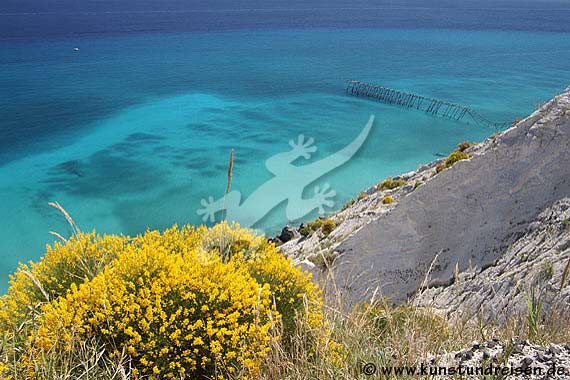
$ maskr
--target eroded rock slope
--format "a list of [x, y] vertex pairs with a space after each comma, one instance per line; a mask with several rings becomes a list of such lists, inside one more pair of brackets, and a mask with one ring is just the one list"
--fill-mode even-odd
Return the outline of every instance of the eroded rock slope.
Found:
[[[407, 185], [391, 190], [370, 189], [344, 210], [332, 216], [338, 227], [328, 236], [316, 233], [307, 238], [294, 239], [281, 247], [285, 252], [301, 261], [309, 256], [335, 259], [332, 268], [337, 289], [343, 290], [351, 301], [363, 302], [373, 295], [383, 295], [397, 302], [414, 297], [427, 278], [430, 285], [446, 286], [451, 284], [458, 273], [467, 276], [493, 266], [501, 259], [505, 260], [523, 249], [513, 244], [537, 244], [536, 250], [525, 249], [538, 255], [552, 245], [555, 235], [539, 244], [541, 238], [528, 228], [534, 222], [541, 226], [546, 214], [560, 211], [566, 203], [553, 204], [570, 195], [570, 90], [568, 90], [510, 129], [468, 150], [471, 155], [470, 159], [458, 162], [452, 167], [435, 174], [438, 161], [398, 177], [407, 181]], [[423, 294], [433, 303], [451, 303], [449, 296], [440, 290]], [[559, 257], [554, 265], [553, 283], [561, 276], [560, 269], [566, 253], [558, 252]], [[381, 201], [389, 194], [396, 202], [387, 204]], [[471, 304], [476, 307], [479, 301], [472, 299]], [[542, 266], [542, 259], [535, 263]], [[512, 261], [513, 266], [520, 264]]]
[[401, 198], [398, 205], [388, 213], [369, 223], [340, 244], [336, 249], [341, 254], [333, 266], [337, 285], [346, 290], [350, 297], [361, 300], [374, 293], [385, 295], [396, 301], [406, 299], [416, 292], [429, 269], [431, 282], [444, 284], [453, 279], [456, 265], [461, 272], [471, 267], [483, 268], [493, 264], [515, 242], [524, 234], [528, 226], [540, 212], [562, 198], [570, 195], [570, 90], [552, 100], [532, 115], [494, 139], [489, 140], [468, 160], [457, 162], [452, 168], [443, 171], [412, 192]]

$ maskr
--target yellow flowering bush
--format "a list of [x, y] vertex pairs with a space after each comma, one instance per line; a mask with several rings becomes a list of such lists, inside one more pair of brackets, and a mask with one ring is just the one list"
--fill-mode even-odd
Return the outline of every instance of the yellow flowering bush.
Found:
[[301, 312], [308, 320], [309, 326], [316, 327], [322, 322], [322, 297], [321, 290], [311, 281], [311, 277], [302, 272], [292, 265], [290, 258], [286, 258], [275, 250], [261, 250], [256, 253], [246, 262], [250, 273], [260, 283], [269, 284], [271, 288], [271, 296], [283, 325], [283, 333], [287, 339], [295, 330], [295, 317]]
[[273, 243], [269, 243], [264, 237], [252, 235], [247, 229], [232, 227], [225, 223], [221, 223], [211, 228], [202, 239], [202, 248], [204, 252], [217, 253], [223, 258], [229, 257], [238, 258], [246, 265], [248, 271], [259, 284], [270, 284], [272, 301], [275, 307], [278, 316], [283, 324], [283, 332], [287, 336], [293, 332], [294, 326], [294, 319], [297, 313], [305, 313], [314, 326], [322, 320], [322, 292], [311, 280], [311, 275], [303, 272], [293, 266], [291, 259], [284, 256], [276, 249]]
[[66, 244], [58, 242], [54, 243], [53, 247], [47, 246], [45, 255], [39, 263], [21, 264], [17, 272], [10, 276], [10, 287], [7, 295], [0, 297], [0, 330], [13, 330], [30, 318], [30, 314], [42, 304], [56, 299], [65, 294], [72, 284], [77, 284], [92, 278], [103, 270], [128, 243], [128, 238], [120, 236], [108, 235], [102, 237], [93, 233], [80, 233], [70, 238]]
[[[29, 336], [19, 365], [31, 367], [26, 358], [42, 356], [46, 352], [69, 352], [78, 342], [95, 340], [104, 347], [107, 356], [111, 359], [127, 354], [134, 376], [146, 378], [246, 378], [255, 376], [268, 353], [278, 325], [282, 325], [284, 336], [291, 333], [296, 315], [302, 314], [316, 326], [322, 319], [320, 290], [311, 281], [310, 276], [296, 268], [265, 239], [237, 226], [229, 226], [224, 223], [212, 228], [174, 227], [163, 232], [151, 231], [135, 238], [119, 237], [98, 237], [94, 234], [79, 234], [65, 245], [56, 244], [38, 265], [31, 264], [30, 276], [21, 274], [21, 268], [12, 280], [12, 288], [1, 304], [4, 321], [16, 318], [14, 300], [28, 298], [27, 303], [44, 298], [37, 326]], [[57, 275], [64, 280], [59, 284]]]

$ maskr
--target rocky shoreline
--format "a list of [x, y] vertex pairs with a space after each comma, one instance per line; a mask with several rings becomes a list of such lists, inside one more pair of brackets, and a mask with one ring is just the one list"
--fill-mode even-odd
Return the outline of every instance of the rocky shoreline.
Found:
[[[530, 286], [537, 286], [550, 304], [557, 304], [567, 309], [570, 303], [570, 288], [564, 272], [570, 256], [570, 199], [570, 94], [570, 88], [512, 127], [494, 135], [477, 145], [457, 148], [468, 156], [451, 165], [445, 165], [450, 158], [443, 158], [391, 179], [399, 185], [394, 187], [379, 184], [368, 189], [342, 210], [329, 216], [335, 227], [330, 233], [323, 233], [322, 228], [303, 236], [295, 229], [288, 226], [282, 232], [280, 250], [321, 279], [332, 273], [338, 286], [351, 298], [361, 301], [380, 295], [399, 302], [412, 300], [419, 305], [441, 309], [451, 316], [482, 312], [495, 319], [500, 311], [519, 309]], [[483, 300], [498, 306], [486, 307]]]

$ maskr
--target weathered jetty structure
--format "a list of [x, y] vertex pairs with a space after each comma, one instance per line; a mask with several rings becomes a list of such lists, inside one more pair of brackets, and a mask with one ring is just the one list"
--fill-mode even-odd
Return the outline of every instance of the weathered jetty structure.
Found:
[[347, 94], [353, 96], [374, 99], [380, 102], [420, 110], [433, 115], [457, 121], [472, 122], [480, 126], [484, 126], [497, 129], [503, 129], [511, 126], [511, 123], [496, 123], [491, 121], [480, 115], [469, 107], [423, 96], [404, 92], [381, 86], [357, 81], [349, 81], [346, 90]]

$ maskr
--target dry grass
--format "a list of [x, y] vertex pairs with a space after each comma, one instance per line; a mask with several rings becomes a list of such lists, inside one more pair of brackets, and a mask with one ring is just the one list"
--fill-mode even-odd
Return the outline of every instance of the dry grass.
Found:
[[[374, 303], [349, 306], [339, 295], [328, 297], [325, 307], [325, 320], [321, 328], [310, 327], [308, 321], [297, 317], [295, 331], [288, 343], [274, 339], [270, 352], [257, 378], [264, 380], [334, 380], [338, 379], [357, 380], [363, 379], [362, 367], [364, 363], [373, 363], [377, 366], [395, 367], [402, 366], [413, 366], [428, 362], [432, 356], [465, 348], [475, 341], [485, 341], [495, 337], [505, 342], [516, 336], [538, 344], [570, 342], [570, 328], [566, 322], [568, 315], [556, 310], [550, 315], [542, 315], [537, 324], [537, 330], [529, 330], [527, 315], [515, 316], [505, 324], [485, 323], [478, 319], [451, 322], [439, 311], [407, 304], [394, 306], [383, 300]], [[42, 357], [29, 358], [35, 369], [35, 379], [88, 379], [121, 380], [132, 379], [128, 355], [124, 354], [117, 360], [111, 361], [105, 354], [105, 348], [98, 345], [96, 341], [82, 342], [77, 341], [64, 355], [49, 353]], [[1, 360], [9, 359], [15, 334], [4, 334], [0, 347]], [[29, 378], [28, 374], [18, 372], [13, 367], [11, 373], [13, 380]], [[272, 333], [277, 336], [279, 332], [278, 326]], [[374, 377], [382, 379], [395, 377]], [[18, 337], [26, 334], [23, 330]], [[240, 378], [225, 376], [229, 379]]]
[[[68, 212], [57, 202], [49, 202], [48, 205], [57, 209], [64, 216], [70, 227], [74, 235], [76, 235], [80, 231], [76, 224]], [[55, 232], [49, 232], [53, 235], [59, 238], [64, 241], [66, 241], [66, 239], [64, 238], [59, 234]]]
[[[335, 307], [327, 307], [326, 320], [331, 332], [331, 340], [342, 346], [345, 357], [340, 361], [334, 361], [326, 350], [312, 352], [305, 324], [299, 320], [297, 331], [290, 348], [286, 349], [281, 345], [276, 345], [268, 358], [260, 378], [270, 380], [290, 379], [295, 380], [330, 380], [343, 379], [354, 380], [366, 378], [363, 374], [362, 367], [364, 363], [373, 363], [377, 366], [394, 367], [419, 365], [428, 362], [435, 355], [463, 349], [476, 341], [484, 341], [496, 338], [506, 342], [515, 337], [527, 339], [536, 344], [562, 343], [570, 341], [570, 329], [565, 322], [564, 314], [556, 312], [549, 316], [543, 316], [536, 333], [529, 332], [526, 315], [514, 317], [505, 324], [485, 323], [477, 319], [452, 323], [439, 312], [428, 308], [419, 308], [409, 304], [394, 307], [383, 301], [370, 305], [363, 305], [345, 309], [338, 306], [335, 299]], [[393, 378], [376, 375], [378, 379]]]
[[66, 350], [48, 351], [39, 356], [28, 353], [26, 361], [30, 365], [26, 368], [10, 363], [12, 359], [19, 356], [19, 352], [25, 344], [21, 341], [26, 339], [33, 324], [33, 320], [28, 323], [22, 325], [18, 331], [12, 332], [3, 332], [0, 338], [0, 367], [3, 371], [0, 375], [2, 379], [22, 380], [27, 379], [64, 380], [94, 379], [115, 380], [125, 380], [132, 379], [128, 356], [124, 353], [114, 360], [110, 360], [106, 354], [106, 349], [95, 340], [84, 341], [74, 340]]

